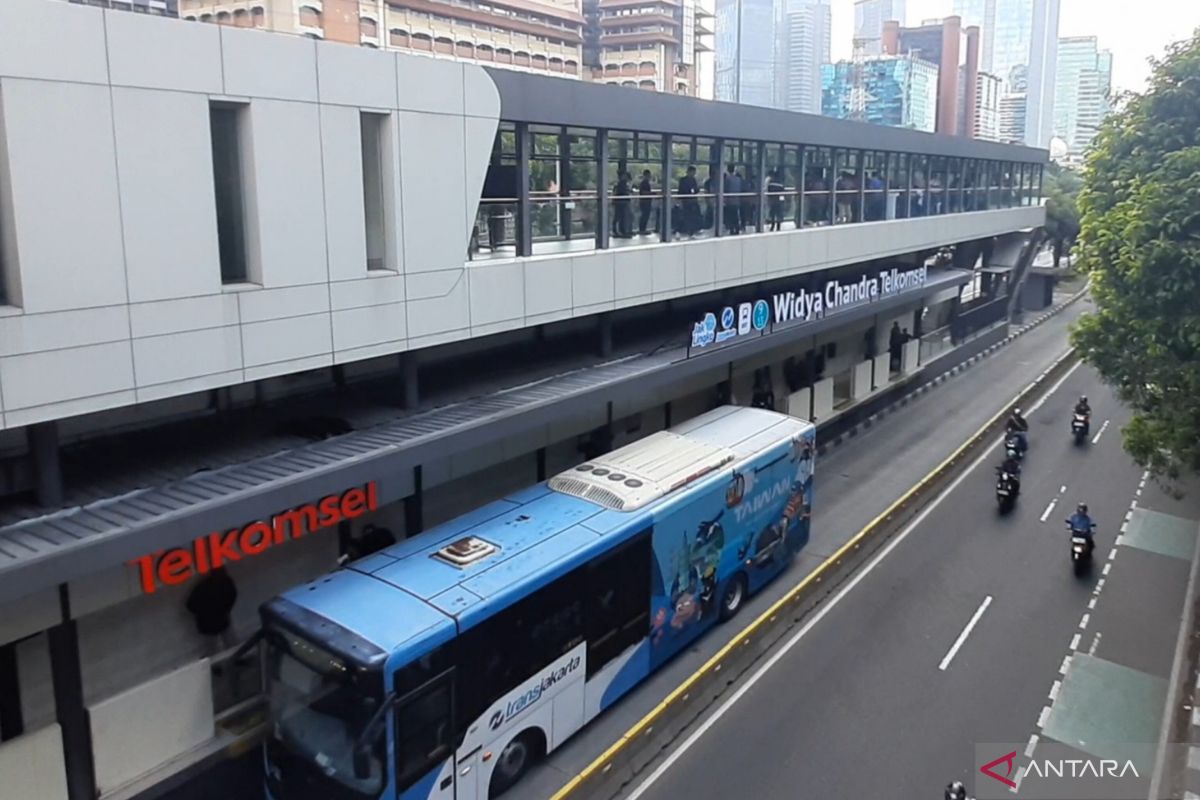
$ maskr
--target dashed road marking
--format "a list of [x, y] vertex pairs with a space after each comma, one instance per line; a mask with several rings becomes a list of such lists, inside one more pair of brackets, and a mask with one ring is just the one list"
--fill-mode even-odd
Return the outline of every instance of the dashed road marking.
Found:
[[1045, 523], [1050, 514], [1053, 510], [1057, 502], [1057, 498], [1052, 499], [1042, 514], [1039, 520], [1040, 522]]
[[1106, 419], [1092, 440], [1092, 445], [1097, 444], [1101, 437], [1108, 427], [1111, 421]]

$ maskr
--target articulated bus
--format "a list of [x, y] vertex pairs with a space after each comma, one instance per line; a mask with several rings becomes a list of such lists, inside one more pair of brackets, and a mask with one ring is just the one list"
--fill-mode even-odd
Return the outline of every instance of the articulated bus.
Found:
[[535, 760], [551, 751], [715, 623], [735, 615], [747, 597], [780, 573], [808, 541], [816, 429], [808, 422], [761, 409], [721, 407], [668, 431], [661, 431], [269, 600], [262, 609], [271, 729], [265, 748], [267, 792], [275, 800], [480, 800], [497, 796], [515, 783]]

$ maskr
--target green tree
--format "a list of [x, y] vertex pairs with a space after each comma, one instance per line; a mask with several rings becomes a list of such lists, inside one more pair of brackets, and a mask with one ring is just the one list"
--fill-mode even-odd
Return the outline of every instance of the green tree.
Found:
[[1055, 265], [1063, 255], [1069, 255], [1072, 247], [1080, 232], [1080, 216], [1077, 204], [1078, 195], [1083, 185], [1083, 178], [1075, 171], [1064, 169], [1052, 163], [1047, 169], [1044, 180], [1044, 194], [1046, 198], [1046, 234], [1053, 244]]
[[1170, 478], [1200, 471], [1200, 31], [1192, 39], [1172, 45], [1163, 61], [1155, 62], [1150, 88], [1144, 95], [1131, 97], [1124, 108], [1105, 122], [1088, 161], [1079, 204], [1081, 213], [1080, 260], [1091, 276], [1097, 312], [1082, 318], [1072, 336], [1085, 361], [1094, 366], [1135, 414], [1124, 432], [1125, 449], [1153, 474]]

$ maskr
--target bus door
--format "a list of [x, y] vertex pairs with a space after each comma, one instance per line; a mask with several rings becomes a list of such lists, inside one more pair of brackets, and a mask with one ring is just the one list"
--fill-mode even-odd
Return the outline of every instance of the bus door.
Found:
[[454, 745], [454, 668], [451, 667], [400, 698], [395, 705], [396, 797], [400, 800], [456, 800]]

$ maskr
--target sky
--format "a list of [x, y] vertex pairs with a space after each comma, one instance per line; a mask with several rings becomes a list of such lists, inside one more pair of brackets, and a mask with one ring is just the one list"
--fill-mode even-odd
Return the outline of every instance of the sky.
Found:
[[[1200, 0], [1061, 0], [1059, 36], [1097, 35], [1100, 48], [1113, 51], [1114, 67], [1114, 90], [1144, 90], [1149, 74], [1147, 56], [1160, 56], [1168, 43], [1189, 37], [1194, 29], [1200, 26]], [[854, 0], [832, 0], [832, 48], [834, 60], [850, 57], [852, 48]], [[907, 25], [918, 25], [922, 20], [950, 15], [954, 0], [907, 0]]]

